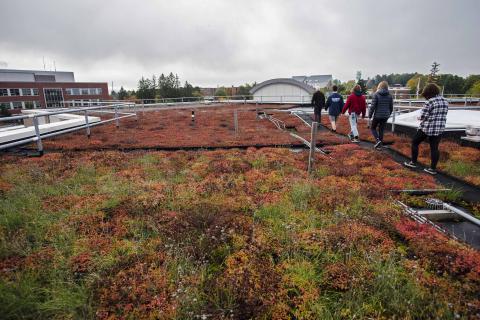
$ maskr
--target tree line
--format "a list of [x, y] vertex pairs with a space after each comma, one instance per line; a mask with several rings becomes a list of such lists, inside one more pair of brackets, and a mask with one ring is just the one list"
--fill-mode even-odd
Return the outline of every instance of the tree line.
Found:
[[187, 81], [182, 85], [177, 74], [170, 72], [168, 75], [162, 74], [158, 77], [154, 75], [150, 78], [143, 77], [138, 81], [137, 90], [125, 90], [122, 86], [118, 92], [112, 91], [112, 96], [117, 99], [121, 100], [130, 99], [141, 99], [150, 100], [170, 98], [189, 97], [196, 97], [201, 96], [200, 87], [195, 87]]
[[[187, 81], [182, 85], [177, 74], [171, 72], [167, 75], [162, 74], [158, 77], [154, 75], [150, 78], [142, 77], [138, 82], [136, 90], [127, 90], [122, 86], [118, 92], [112, 90], [111, 94], [114, 99], [124, 100], [129, 99], [144, 99], [142, 100], [168, 99], [184, 97], [190, 97], [194, 98], [203, 96], [200, 87], [196, 86], [195, 87]], [[256, 83], [250, 84], [247, 83], [234, 89], [233, 87], [220, 87], [215, 90], [214, 95], [217, 96], [244, 96], [248, 97], [250, 94], [250, 90]]]
[[360, 84], [364, 92], [368, 90], [375, 90], [378, 84], [382, 81], [387, 81], [390, 86], [397, 85], [410, 88], [410, 93], [415, 94], [418, 86], [420, 93], [428, 82], [434, 82], [442, 88], [444, 94], [459, 94], [480, 95], [480, 75], [471, 75], [464, 77], [452, 74], [435, 74], [433, 79], [431, 74], [421, 74], [416, 72], [414, 73], [406, 73], [378, 74], [373, 77], [365, 79], [351, 80], [344, 82], [338, 80], [334, 80], [333, 83], [339, 87], [339, 92], [346, 94], [350, 93], [355, 84]]
[[[344, 82], [337, 79], [333, 80], [333, 84], [337, 85], [340, 93], [348, 95], [356, 84], [360, 85], [364, 94], [371, 90], [375, 91], [378, 84], [382, 81], [387, 81], [390, 86], [397, 85], [410, 88], [412, 94], [416, 93], [417, 89], [421, 92], [426, 84], [430, 82], [434, 82], [442, 88], [444, 94], [459, 94], [480, 95], [480, 74], [476, 74], [463, 77], [452, 74], [439, 74], [439, 64], [433, 62], [431, 74], [409, 73], [402, 73], [380, 74], [363, 79], [360, 71], [357, 72], [356, 80], [351, 80]], [[122, 86], [118, 92], [112, 91], [112, 97], [119, 100], [132, 99], [143, 99], [147, 100], [177, 98], [184, 97], [203, 97], [200, 87], [194, 86], [187, 81], [182, 84], [177, 74], [171, 72], [167, 75], [162, 74], [158, 77], [154, 75], [150, 78], [143, 77], [138, 81], [137, 90], [125, 90]], [[233, 87], [218, 87], [213, 95], [217, 96], [237, 96], [250, 98], [250, 90], [256, 83], [250, 84], [247, 83], [234, 89]]]

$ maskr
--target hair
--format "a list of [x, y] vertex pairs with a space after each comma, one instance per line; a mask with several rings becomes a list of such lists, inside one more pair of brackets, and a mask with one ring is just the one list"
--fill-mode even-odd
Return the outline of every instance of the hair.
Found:
[[352, 90], [352, 93], [359, 92], [363, 91], [362, 90], [360, 85], [358, 84], [354, 86]]
[[332, 89], [334, 92], [338, 91], [338, 86], [337, 85], [333, 85]]
[[378, 84], [377, 89], [377, 90], [386, 89], [388, 90], [389, 85], [387, 81], [382, 81]]
[[424, 88], [421, 95], [426, 99], [428, 100], [440, 94], [440, 88], [434, 83], [428, 83]]

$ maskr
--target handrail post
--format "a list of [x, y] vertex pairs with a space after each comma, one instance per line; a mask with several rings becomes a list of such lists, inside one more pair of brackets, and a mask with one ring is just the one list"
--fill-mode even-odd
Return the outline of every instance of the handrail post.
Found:
[[88, 110], [85, 110], [84, 114], [85, 114], [86, 131], [87, 137], [88, 138], [90, 138], [91, 132], [89, 124], [88, 115]]
[[394, 132], [395, 128], [395, 113], [396, 115], [395, 109], [395, 105], [393, 108], [392, 116], [392, 120], [391, 129], [392, 133]]
[[119, 106], [115, 105], [115, 120], [116, 128], [119, 128], [119, 124], [118, 113], [118, 107]]
[[234, 111], [234, 123], [235, 131], [235, 135], [238, 135], [238, 111], [236, 108]]
[[308, 161], [308, 174], [312, 174], [311, 173], [313, 169], [314, 159], [314, 155], [316, 147], [316, 138], [318, 126], [318, 122], [312, 122], [311, 133], [310, 145], [310, 149]]
[[38, 118], [39, 117], [35, 116], [33, 118], [33, 123], [35, 128], [36, 140], [37, 148], [40, 156], [44, 155], [43, 154], [43, 146], [40, 134], [39, 126], [38, 122]]
[[465, 95], [464, 100], [464, 105], [466, 108], [467, 104], [467, 98]]
[[138, 121], [138, 109], [136, 103], [131, 103], [133, 104], [133, 108], [135, 113], [135, 120]]

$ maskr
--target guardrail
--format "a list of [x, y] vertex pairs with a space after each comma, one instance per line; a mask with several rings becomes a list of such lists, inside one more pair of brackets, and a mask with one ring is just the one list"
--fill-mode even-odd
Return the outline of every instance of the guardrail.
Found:
[[[43, 156], [43, 145], [42, 140], [48, 138], [84, 129], [86, 130], [87, 137], [91, 136], [91, 127], [111, 122], [115, 122], [117, 129], [120, 125], [120, 119], [131, 117], [137, 117], [137, 109], [135, 104], [131, 103], [124, 103], [120, 104], [115, 104], [100, 106], [76, 108], [77, 109], [58, 109], [50, 110], [42, 108], [38, 114], [33, 114], [0, 118], [0, 122], [18, 121], [19, 120], [32, 119], [34, 128], [35, 137], [21, 138], [12, 142], [0, 145], [0, 150], [6, 149], [31, 143], [36, 143], [39, 154]], [[57, 131], [42, 134], [40, 128], [38, 119], [45, 117], [47, 119], [51, 116], [63, 114], [72, 114], [75, 113], [83, 113], [85, 118], [85, 124], [69, 128], [61, 129]], [[88, 117], [91, 113], [105, 113], [114, 114], [113, 118], [90, 123]], [[134, 113], [120, 112], [120, 110], [125, 108], [133, 108]]]
[[[394, 105], [392, 114], [391, 119], [392, 119], [391, 126], [391, 132], [395, 132], [395, 125], [396, 115], [399, 113], [405, 112], [409, 112], [413, 110], [419, 110], [423, 108], [423, 106], [416, 106], [411, 103], [411, 102], [407, 105]], [[454, 110], [467, 110], [480, 111], [480, 106], [465, 106], [461, 107], [455, 107]], [[423, 104], [426, 101], [422, 101]]]
[[[218, 103], [243, 104], [251, 103], [260, 104], [311, 104], [311, 95], [292, 95], [270, 96], [233, 95], [235, 96], [216, 96], [194, 97], [163, 98], [157, 99], [144, 99], [87, 101], [78, 100], [64, 101], [63, 104], [68, 107], [80, 105], [87, 105], [91, 106], [118, 103], [122, 104], [127, 103], [133, 103], [140, 107], [159, 107], [177, 105], [206, 104]], [[465, 106], [480, 102], [480, 97], [468, 95], [445, 95], [444, 97], [451, 103], [461, 103]], [[423, 104], [425, 100], [419, 99], [413, 95], [409, 96], [413, 98], [403, 98], [394, 99], [394, 103], [399, 104]], [[367, 103], [371, 101], [371, 94], [366, 94]], [[345, 101], [348, 97], [344, 95], [343, 97]]]

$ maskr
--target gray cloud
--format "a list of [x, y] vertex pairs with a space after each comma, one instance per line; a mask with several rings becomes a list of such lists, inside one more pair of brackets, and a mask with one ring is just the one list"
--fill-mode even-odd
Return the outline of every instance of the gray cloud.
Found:
[[3, 32], [0, 41], [0, 60], [6, 62], [10, 68], [43, 69], [42, 56], [46, 57], [48, 69], [54, 59], [58, 69], [75, 71], [78, 81], [114, 81], [117, 86], [135, 87], [138, 77], [172, 71], [177, 72], [181, 78], [198, 85], [227, 85], [264, 80], [268, 78], [298, 74], [332, 73], [335, 77], [345, 80], [353, 78], [358, 69], [368, 76], [381, 73], [419, 71], [426, 73], [433, 59], [441, 63], [441, 71], [464, 75], [480, 72], [480, 44], [477, 40], [480, 27], [480, 0], [434, 0], [391, 2], [368, 1], [277, 0], [234, 0], [174, 1], [158, 0], [116, 1], [8, 0], [3, 2], [0, 14], [0, 26]]

